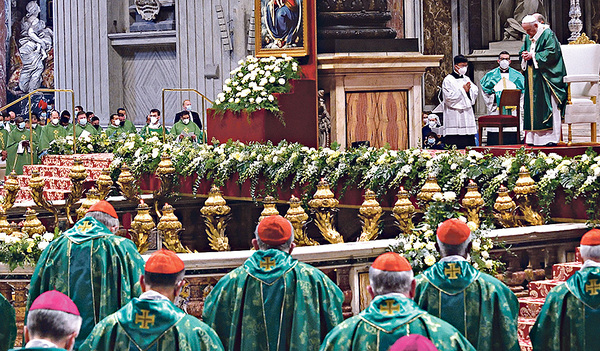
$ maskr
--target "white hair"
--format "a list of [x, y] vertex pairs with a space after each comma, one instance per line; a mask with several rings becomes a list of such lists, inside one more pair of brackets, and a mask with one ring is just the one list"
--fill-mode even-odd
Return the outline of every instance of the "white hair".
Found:
[[370, 267], [369, 270], [369, 277], [370, 285], [376, 295], [383, 295], [391, 293], [401, 293], [406, 295], [410, 294], [412, 282], [414, 279], [414, 274], [412, 270], [400, 272], [395, 272], [385, 271]]
[[600, 245], [596, 245], [592, 246], [588, 245], [580, 245], [580, 254], [584, 261], [589, 260], [600, 261]]
[[539, 23], [538, 19], [534, 16], [532, 15], [527, 15], [522, 19], [521, 23], [524, 24], [534, 24]]
[[469, 236], [463, 243], [456, 245], [445, 244], [439, 240], [436, 235], [436, 238], [441, 256], [444, 257], [454, 255], [466, 256], [468, 246], [471, 242], [472, 236]]
[[103, 224], [108, 228], [118, 227], [119, 225], [119, 220], [106, 213], [99, 211], [93, 211], [86, 213], [85, 217], [90, 217], [94, 218]]
[[277, 249], [281, 251], [288, 252], [289, 252], [291, 245], [294, 240], [294, 230], [292, 224], [286, 219], [287, 223], [290, 225], [291, 231], [291, 235], [289, 239], [284, 243], [278, 246], [271, 246], [263, 242], [260, 238], [258, 234], [258, 227], [260, 223], [256, 226], [255, 231], [255, 237], [257, 241], [257, 244], [260, 250], [264, 251], [270, 249]]
[[33, 337], [47, 339], [54, 341], [60, 341], [74, 333], [79, 333], [81, 327], [82, 321], [81, 317], [67, 312], [44, 309], [37, 309], [29, 312], [26, 325], [29, 331]]

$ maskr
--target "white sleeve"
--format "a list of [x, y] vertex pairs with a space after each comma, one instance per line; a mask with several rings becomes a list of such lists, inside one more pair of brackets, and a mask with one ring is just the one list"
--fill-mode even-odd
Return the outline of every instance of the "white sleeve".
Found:
[[471, 86], [469, 92], [471, 99], [471, 105], [474, 105], [476, 102], [479, 92], [479, 90], [476, 84], [472, 82], [471, 81]]
[[487, 108], [488, 113], [493, 113], [497, 108], [495, 105], [496, 100], [495, 95], [496, 94], [488, 94], [484, 92], [483, 91], [483, 96], [482, 96]]
[[463, 89], [458, 87], [450, 80], [455, 78], [446, 77], [442, 84], [442, 89], [443, 93], [444, 103], [447, 107], [458, 110], [462, 110], [467, 109], [470, 105], [465, 102], [466, 96], [458, 89]]

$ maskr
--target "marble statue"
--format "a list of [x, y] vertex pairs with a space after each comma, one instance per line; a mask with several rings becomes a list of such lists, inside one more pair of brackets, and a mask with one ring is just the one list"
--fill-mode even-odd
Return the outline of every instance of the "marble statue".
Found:
[[42, 74], [44, 70], [44, 62], [48, 55], [53, 43], [53, 33], [51, 29], [46, 27], [45, 23], [38, 18], [40, 11], [39, 5], [34, 1], [30, 1], [26, 7], [27, 13], [23, 19], [21, 25], [21, 37], [19, 40], [19, 52], [23, 65], [19, 80], [19, 87], [22, 92], [28, 93], [40, 87], [42, 82]]
[[504, 29], [504, 40], [521, 40], [525, 33], [521, 25], [521, 20], [527, 15], [536, 13], [547, 14], [541, 0], [502, 0], [498, 8], [498, 14]]

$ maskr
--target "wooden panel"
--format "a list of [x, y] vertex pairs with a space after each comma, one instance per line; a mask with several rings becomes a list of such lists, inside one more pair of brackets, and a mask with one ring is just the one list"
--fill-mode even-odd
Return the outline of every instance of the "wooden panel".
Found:
[[392, 149], [404, 149], [408, 148], [408, 92], [403, 90], [401, 91], [363, 92], [354, 92], [346, 94], [346, 107], [347, 139], [348, 147], [355, 141], [361, 141], [366, 140], [370, 141], [371, 146], [378, 147], [382, 147], [389, 144]]

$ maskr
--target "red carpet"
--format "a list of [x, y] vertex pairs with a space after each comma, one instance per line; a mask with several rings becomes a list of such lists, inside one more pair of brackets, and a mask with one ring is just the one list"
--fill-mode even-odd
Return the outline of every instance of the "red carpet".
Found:
[[567, 146], [567, 144], [548, 147], [546, 146], [532, 146], [520, 144], [521, 145], [504, 145], [494, 146], [472, 147], [473, 150], [483, 153], [490, 153], [495, 156], [502, 156], [507, 153], [512, 154], [516, 153], [520, 148], [524, 148], [528, 151], [535, 152], [541, 151], [547, 154], [550, 153], [555, 153], [564, 157], [572, 157], [583, 154], [590, 148], [593, 149], [596, 153], [600, 153], [600, 144], [592, 145], [579, 145]]

